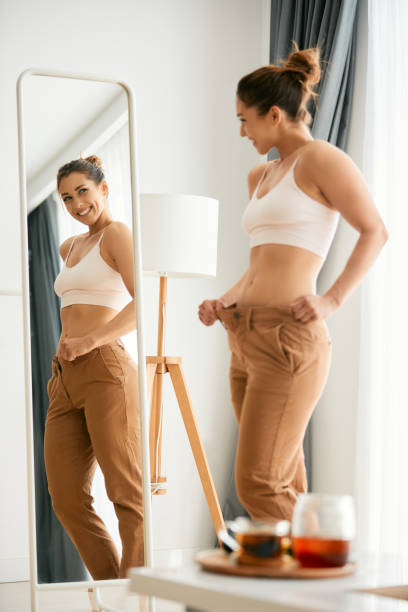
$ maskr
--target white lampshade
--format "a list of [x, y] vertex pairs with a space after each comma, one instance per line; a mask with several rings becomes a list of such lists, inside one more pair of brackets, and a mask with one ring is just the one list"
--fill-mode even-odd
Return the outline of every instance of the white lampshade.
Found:
[[163, 276], [186, 277], [190, 276], [211, 277], [216, 276], [218, 224], [218, 200], [209, 197], [180, 194], [140, 194], [142, 249], [142, 265], [145, 273]]

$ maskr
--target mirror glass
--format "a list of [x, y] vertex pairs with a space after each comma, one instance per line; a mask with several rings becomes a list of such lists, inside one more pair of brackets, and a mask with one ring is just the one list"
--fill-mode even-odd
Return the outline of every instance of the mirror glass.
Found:
[[[60, 298], [55, 292], [54, 282], [64, 265], [59, 249], [69, 238], [77, 236], [70, 253], [82, 283], [100, 273], [102, 293], [119, 287], [119, 273], [89, 231], [86, 223], [72, 217], [57, 188], [57, 174], [60, 167], [74, 159], [95, 155], [101, 160], [108, 193], [104, 200], [99, 190], [97, 200], [109, 209], [111, 220], [122, 222], [132, 229], [127, 95], [120, 85], [65, 78], [30, 76], [24, 82], [24, 139], [28, 212], [31, 343], [35, 472], [35, 489], [38, 583], [122, 578], [123, 566], [117, 564], [127, 555], [133, 565], [143, 565], [143, 541], [135, 553], [134, 531], [143, 535], [140, 488], [132, 487], [132, 477], [141, 480], [141, 466], [136, 460], [136, 476], [125, 464], [135, 450], [128, 440], [141, 441], [132, 438], [131, 407], [115, 403], [131, 373], [136, 373], [137, 354], [136, 332], [123, 335], [116, 344], [106, 344], [103, 350], [95, 349], [65, 365], [55, 357], [61, 333]], [[99, 318], [100, 304], [75, 303], [70, 308], [77, 308], [70, 320], [81, 330], [89, 319], [91, 308]], [[57, 406], [49, 436], [54, 436], [45, 462], [44, 443], [47, 414], [52, 400]], [[52, 470], [56, 500], [53, 505], [49, 490], [48, 470]], [[117, 315], [112, 302], [110, 306], [102, 306], [106, 321]], [[127, 437], [120, 432], [113, 432], [112, 423], [128, 428]], [[74, 202], [88, 202], [84, 189]], [[69, 190], [75, 186], [65, 183], [68, 203], [72, 195]], [[94, 450], [93, 439], [98, 439], [98, 458]], [[74, 281], [66, 276], [64, 281], [77, 289]], [[89, 398], [99, 397], [90, 410]], [[82, 395], [74, 389], [83, 381]], [[123, 305], [133, 300], [129, 291]], [[81, 555], [73, 541], [81, 542]], [[105, 435], [112, 434], [110, 439], [97, 433], [102, 429]], [[56, 514], [66, 521], [65, 529]], [[113, 439], [117, 446], [107, 450]], [[90, 179], [86, 177], [83, 182], [89, 187]], [[91, 287], [94, 296], [99, 289]], [[77, 309], [85, 304], [88, 310]]]

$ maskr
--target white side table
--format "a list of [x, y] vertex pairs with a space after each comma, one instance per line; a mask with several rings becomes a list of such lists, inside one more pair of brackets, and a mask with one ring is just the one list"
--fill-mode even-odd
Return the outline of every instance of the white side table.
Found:
[[408, 612], [408, 601], [368, 594], [356, 593], [356, 589], [365, 589], [408, 584], [408, 567], [401, 558], [386, 555], [379, 557], [366, 555], [359, 558], [356, 574], [342, 578], [318, 580], [302, 580], [240, 577], [223, 575], [202, 571], [198, 565], [182, 567], [176, 569], [162, 568], [135, 568], [130, 570], [130, 591], [179, 602], [205, 612], [403, 612]]

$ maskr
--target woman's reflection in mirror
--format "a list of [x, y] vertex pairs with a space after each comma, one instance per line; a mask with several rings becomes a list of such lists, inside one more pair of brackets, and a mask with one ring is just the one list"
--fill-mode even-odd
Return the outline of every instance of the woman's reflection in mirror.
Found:
[[[108, 186], [99, 158], [94, 156], [69, 161], [58, 170], [57, 189], [68, 213], [85, 226], [86, 231], [63, 242], [59, 249], [63, 264], [54, 284], [55, 291], [61, 298], [61, 315], [62, 332], [52, 364], [52, 376], [48, 382], [49, 405], [45, 428], [44, 450], [48, 487], [55, 513], [71, 538], [93, 579], [126, 578], [128, 567], [144, 565], [140, 420], [139, 415], [137, 365], [124, 347], [121, 337], [136, 328], [134, 301], [133, 264], [133, 243], [131, 231], [126, 225], [113, 219], [107, 205]], [[114, 505], [122, 544], [121, 559], [106, 526], [94, 510], [91, 488], [97, 463], [103, 473], [108, 497]]]

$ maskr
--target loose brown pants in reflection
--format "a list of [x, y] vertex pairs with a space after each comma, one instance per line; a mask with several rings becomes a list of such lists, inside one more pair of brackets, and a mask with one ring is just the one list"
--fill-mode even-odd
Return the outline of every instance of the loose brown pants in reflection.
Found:
[[235, 478], [237, 494], [242, 504], [252, 518], [284, 519], [291, 520], [297, 494], [308, 491], [303, 449], [303, 439], [308, 422], [327, 380], [331, 359], [331, 340], [326, 323], [322, 320], [303, 323], [295, 319], [289, 306], [240, 308], [234, 305], [216, 312], [226, 329], [231, 353], [230, 380], [232, 401], [239, 426], [235, 468]]
[[[137, 371], [137, 366], [119, 340], [98, 347], [70, 362], [54, 356], [52, 364], [52, 376], [47, 386], [50, 401], [46, 420], [44, 447], [47, 478], [54, 511], [75, 545], [91, 576], [96, 580], [126, 577], [128, 568], [144, 564], [141, 455]], [[104, 524], [92, 506], [91, 486], [97, 462], [103, 474], [108, 497], [114, 504], [123, 548], [121, 562], [115, 546]]]

